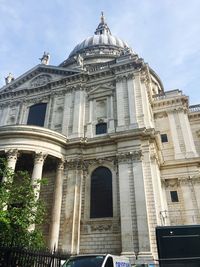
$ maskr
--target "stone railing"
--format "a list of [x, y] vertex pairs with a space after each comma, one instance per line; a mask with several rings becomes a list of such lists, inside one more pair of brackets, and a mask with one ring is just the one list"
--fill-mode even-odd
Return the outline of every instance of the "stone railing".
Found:
[[156, 94], [152, 96], [154, 100], [161, 100], [166, 98], [167, 97], [165, 93], [164, 92], [160, 94]]
[[200, 104], [196, 104], [198, 105], [193, 105], [189, 106], [189, 112], [200, 112]]
[[94, 66], [90, 67], [92, 66], [87, 66], [86, 69], [90, 72], [98, 71], [106, 69], [109, 69], [111, 64], [107, 63], [103, 63], [105, 64], [101, 64]]

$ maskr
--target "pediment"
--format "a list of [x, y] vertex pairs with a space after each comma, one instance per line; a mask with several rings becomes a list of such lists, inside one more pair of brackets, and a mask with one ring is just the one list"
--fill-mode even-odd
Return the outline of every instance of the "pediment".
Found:
[[60, 67], [45, 65], [40, 64], [25, 73], [16, 79], [15, 79], [10, 83], [6, 85], [0, 89], [0, 93], [9, 92], [13, 92], [18, 91], [24, 89], [30, 89], [48, 84], [52, 81], [56, 81], [68, 76], [78, 73], [78, 71], [76, 70], [62, 68]]
[[110, 84], [99, 85], [95, 87], [91, 88], [91, 89], [88, 93], [89, 100], [90, 99], [97, 98], [105, 96], [113, 95], [114, 88], [113, 84], [110, 83]]

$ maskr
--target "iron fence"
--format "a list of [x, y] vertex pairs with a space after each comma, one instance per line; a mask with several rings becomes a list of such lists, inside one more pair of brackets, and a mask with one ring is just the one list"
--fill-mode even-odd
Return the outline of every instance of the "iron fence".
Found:
[[3, 246], [0, 245], [0, 267], [61, 267], [61, 261], [66, 259], [70, 257], [71, 256], [57, 251], [52, 252], [48, 250], [38, 250], [26, 249], [17, 247], [13, 247]]

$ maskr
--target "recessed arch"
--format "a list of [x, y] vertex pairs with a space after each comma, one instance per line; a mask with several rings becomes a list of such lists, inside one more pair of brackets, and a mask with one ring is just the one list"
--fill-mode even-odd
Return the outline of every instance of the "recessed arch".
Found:
[[100, 166], [93, 171], [91, 175], [91, 179], [90, 200], [90, 218], [96, 218], [113, 217], [113, 204], [112, 175], [111, 171], [106, 167], [102, 166]]

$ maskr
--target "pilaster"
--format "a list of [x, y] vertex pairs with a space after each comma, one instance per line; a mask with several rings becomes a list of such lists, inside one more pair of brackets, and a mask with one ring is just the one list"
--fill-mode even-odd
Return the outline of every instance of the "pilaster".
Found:
[[87, 131], [86, 135], [89, 139], [90, 138], [93, 136], [93, 123], [92, 125], [93, 119], [93, 99], [90, 99], [89, 102], [89, 120], [87, 126]]
[[152, 262], [153, 258], [152, 252], [151, 251], [150, 234], [148, 213], [147, 206], [147, 199], [145, 186], [143, 169], [141, 156], [140, 156], [136, 158], [133, 158], [132, 162], [133, 170], [134, 188], [136, 207], [137, 228], [138, 232], [138, 241], [139, 251], [137, 257], [137, 262], [139, 263], [148, 262]]
[[129, 113], [130, 121], [130, 128], [136, 128], [138, 126], [136, 116], [136, 110], [135, 95], [134, 80], [133, 82], [134, 77], [133, 73], [130, 73], [127, 77], [128, 96]]
[[58, 164], [56, 174], [54, 189], [54, 196], [52, 212], [52, 216], [50, 234], [50, 240], [49, 245], [50, 249], [57, 249], [58, 247], [59, 234], [60, 224], [61, 209], [62, 199], [62, 193], [63, 177], [64, 163], [63, 161], [59, 161]]
[[123, 84], [125, 81], [125, 77], [121, 76], [118, 76], [116, 79], [116, 89], [117, 107], [117, 131], [120, 131], [124, 130], [125, 124], [125, 109], [124, 104], [125, 106], [124, 99]]
[[82, 162], [78, 159], [67, 162], [67, 167], [68, 172], [67, 183], [67, 189], [65, 202], [64, 213], [64, 226], [62, 236], [63, 237], [62, 244], [62, 249], [71, 254], [79, 254], [80, 231], [81, 211], [81, 206], [82, 184], [83, 175], [82, 166]]
[[68, 128], [69, 128], [70, 116], [70, 107], [72, 99], [71, 94], [71, 92], [70, 92], [65, 95], [64, 106], [63, 118], [62, 127], [62, 134], [66, 135], [67, 136], [69, 135]]
[[80, 90], [75, 91], [75, 100], [73, 114], [73, 126], [72, 133], [71, 137], [83, 137], [84, 135], [84, 128], [83, 123], [84, 125], [85, 111], [85, 100], [84, 91], [80, 89]]
[[188, 117], [184, 110], [179, 110], [178, 113], [179, 118], [184, 140], [186, 152], [186, 158], [197, 157], [197, 153], [195, 147], [193, 138], [190, 125], [189, 122]]
[[175, 120], [174, 116], [174, 112], [172, 111], [170, 112], [168, 112], [168, 116], [170, 125], [171, 133], [172, 138], [174, 147], [174, 153], [175, 159], [180, 159], [184, 158], [184, 156], [181, 150], [179, 141], [178, 136]]

